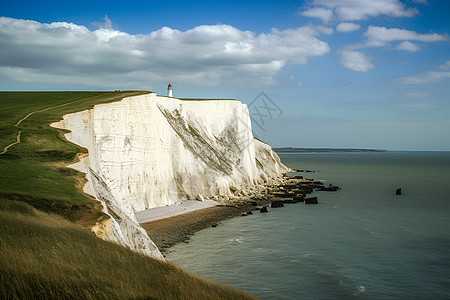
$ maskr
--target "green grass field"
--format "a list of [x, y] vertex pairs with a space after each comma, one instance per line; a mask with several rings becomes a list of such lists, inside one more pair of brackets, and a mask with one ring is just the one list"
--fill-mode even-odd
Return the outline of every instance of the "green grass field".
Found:
[[251, 297], [235, 289], [193, 275], [176, 266], [138, 254], [126, 248], [97, 238], [87, 227], [104, 217], [96, 208], [97, 202], [79, 190], [85, 179], [82, 174], [65, 166], [75, 161], [77, 153], [85, 150], [65, 140], [62, 131], [49, 127], [50, 123], [60, 120], [62, 115], [90, 108], [97, 104], [117, 101], [124, 97], [142, 94], [147, 91], [131, 91], [127, 92], [0, 92], [0, 152], [8, 145], [16, 141], [17, 134], [21, 131], [21, 143], [11, 147], [0, 157], [0, 299], [251, 299]]
[[[90, 108], [97, 104], [110, 102], [119, 100], [124, 97], [148, 93], [144, 91], [129, 91], [125, 92], [0, 92], [0, 152], [6, 146], [16, 141], [17, 133], [21, 131], [21, 143], [10, 147], [6, 153], [0, 156], [0, 195], [12, 199], [20, 199], [43, 211], [58, 213], [72, 220], [80, 219], [82, 215], [93, 209], [95, 202], [89, 197], [81, 192], [80, 188], [84, 182], [84, 176], [78, 172], [65, 167], [69, 163], [75, 161], [77, 153], [85, 150], [64, 140], [62, 131], [49, 127], [51, 123], [59, 120], [66, 114]], [[36, 112], [24, 120], [22, 119], [32, 112]], [[21, 120], [20, 125], [15, 126]]]

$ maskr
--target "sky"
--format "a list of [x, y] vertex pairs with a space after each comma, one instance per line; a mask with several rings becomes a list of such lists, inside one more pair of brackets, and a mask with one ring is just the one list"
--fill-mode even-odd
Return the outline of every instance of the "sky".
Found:
[[450, 21], [448, 17], [450, 0], [376, 0], [240, 1], [43, 1], [1, 0], [0, 5], [0, 90], [111, 90], [146, 89], [165, 96], [168, 83], [172, 83], [174, 98], [226, 98], [238, 99], [248, 104], [255, 136], [275, 147], [291, 146], [296, 147], [355, 148], [420, 151], [450, 151]]

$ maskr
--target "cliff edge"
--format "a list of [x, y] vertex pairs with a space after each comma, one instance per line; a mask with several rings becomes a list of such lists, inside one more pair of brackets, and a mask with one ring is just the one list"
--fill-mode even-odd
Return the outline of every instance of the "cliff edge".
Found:
[[106, 222], [95, 226], [96, 233], [103, 238], [123, 244], [136, 251], [161, 259], [162, 255], [143, 229], [137, 222], [134, 214], [147, 209], [174, 204], [181, 201], [192, 199], [202, 200], [207, 198], [223, 202], [231, 202], [235, 199], [255, 195], [267, 184], [278, 182], [281, 174], [289, 170], [283, 165], [275, 152], [266, 144], [253, 138], [250, 119], [247, 106], [236, 100], [209, 100], [193, 101], [164, 97], [152, 93], [144, 95], [125, 98], [117, 102], [97, 105], [92, 109], [65, 115], [61, 121], [51, 125], [54, 127], [71, 130], [65, 137], [70, 141], [88, 149], [89, 155], [84, 157], [73, 167], [85, 173], [88, 180], [84, 190], [96, 197], [103, 205], [104, 210], [111, 218]]

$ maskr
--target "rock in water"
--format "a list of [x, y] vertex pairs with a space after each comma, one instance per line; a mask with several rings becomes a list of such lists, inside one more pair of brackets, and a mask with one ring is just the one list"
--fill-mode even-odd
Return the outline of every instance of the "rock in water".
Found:
[[306, 204], [318, 204], [318, 198], [316, 197], [307, 197], [309, 198], [304, 198], [305, 205]]
[[280, 207], [284, 207], [284, 203], [283, 200], [275, 200], [277, 201], [272, 201], [271, 203], [271, 207], [274, 208]]
[[265, 206], [261, 208], [260, 211], [262, 213], [267, 213], [268, 211], [268, 210], [267, 206]]
[[398, 188], [396, 191], [396, 195], [402, 195], [402, 191], [401, 188]]

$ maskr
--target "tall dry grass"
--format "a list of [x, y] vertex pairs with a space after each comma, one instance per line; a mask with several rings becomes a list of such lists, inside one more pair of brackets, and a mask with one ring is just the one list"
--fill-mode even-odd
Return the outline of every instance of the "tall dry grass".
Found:
[[21, 202], [0, 199], [0, 299], [251, 299], [251, 297], [233, 288], [200, 278], [174, 265], [143, 256], [121, 246], [100, 240], [86, 229], [68, 221], [59, 216], [40, 212], [29, 205]]

